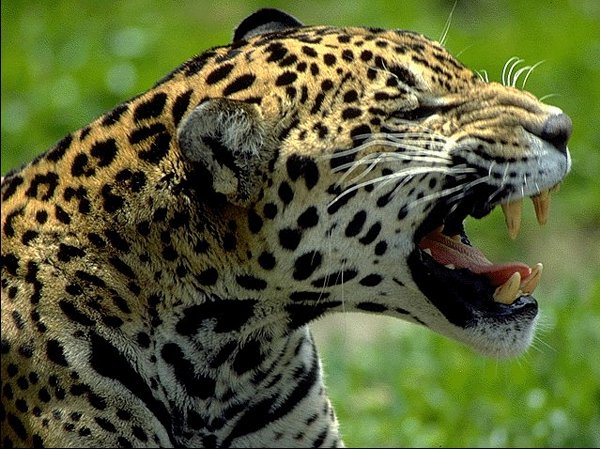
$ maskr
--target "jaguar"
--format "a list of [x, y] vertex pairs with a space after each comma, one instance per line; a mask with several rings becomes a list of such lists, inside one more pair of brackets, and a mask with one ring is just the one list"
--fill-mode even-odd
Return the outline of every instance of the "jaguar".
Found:
[[518, 262], [494, 263], [468, 239], [464, 226], [466, 217], [483, 218], [498, 206], [504, 211], [509, 236], [518, 235], [523, 200], [530, 197], [540, 224], [548, 219], [550, 198], [572, 166], [567, 146], [573, 124], [566, 114], [511, 83], [490, 82], [456, 60], [441, 44], [415, 32], [362, 27], [307, 26], [281, 10], [261, 9], [244, 19], [234, 31], [232, 43], [207, 50], [182, 64], [148, 90], [68, 135], [22, 168], [8, 172], [1, 182], [2, 208], [2, 446], [153, 447], [343, 446], [338, 422], [324, 385], [322, 367], [308, 324], [334, 312], [354, 311], [393, 316], [427, 328], [492, 357], [511, 357], [524, 352], [533, 338], [539, 305], [532, 295], [540, 280], [543, 266]]

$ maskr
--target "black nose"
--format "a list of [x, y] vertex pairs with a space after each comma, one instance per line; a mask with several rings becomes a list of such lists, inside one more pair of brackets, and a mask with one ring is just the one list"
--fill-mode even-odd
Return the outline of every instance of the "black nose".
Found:
[[546, 121], [541, 132], [540, 137], [555, 146], [561, 153], [566, 153], [567, 149], [567, 143], [572, 131], [572, 122], [569, 116], [563, 113], [550, 116]]

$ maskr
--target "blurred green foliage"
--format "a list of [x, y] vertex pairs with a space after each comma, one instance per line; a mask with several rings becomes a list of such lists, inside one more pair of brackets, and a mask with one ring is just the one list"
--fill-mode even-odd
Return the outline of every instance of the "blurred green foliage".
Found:
[[[573, 118], [574, 130], [570, 145], [574, 166], [560, 193], [554, 196], [550, 223], [541, 232], [526, 209], [522, 233], [516, 242], [508, 241], [500, 213], [467, 224], [469, 235], [493, 260], [521, 259], [530, 263], [544, 261], [544, 277], [538, 291], [542, 313], [539, 336], [534, 348], [518, 361], [491, 361], [422, 328], [384, 320], [373, 337], [355, 345], [353, 334], [371, 333], [357, 315], [349, 315], [336, 336], [320, 339], [329, 386], [348, 446], [452, 446], [577, 447], [600, 446], [600, 181], [600, 2], [593, 0], [487, 0], [475, 1], [457, 0], [445, 45], [469, 67], [487, 72], [491, 80], [499, 81], [503, 65], [512, 56], [522, 57], [528, 66], [544, 60], [528, 80], [527, 90], [561, 108]], [[374, 26], [411, 29], [439, 39], [455, 2], [446, 0], [263, 1], [253, 0], [152, 2], [148, 0], [109, 1], [99, 2], [72, 0], [36, 2], [13, 0], [1, 2], [2, 114], [2, 173], [27, 161], [70, 132], [124, 100], [144, 90], [189, 57], [213, 46], [228, 42], [237, 23], [257, 7], [281, 7], [306, 23]], [[326, 317], [316, 328], [332, 327]]]

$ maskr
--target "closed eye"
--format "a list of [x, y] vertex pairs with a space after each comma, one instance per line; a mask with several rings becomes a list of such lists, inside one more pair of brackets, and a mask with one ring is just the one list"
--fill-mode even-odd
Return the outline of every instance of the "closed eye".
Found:
[[440, 111], [440, 107], [424, 106], [420, 106], [412, 110], [403, 110], [397, 111], [392, 114], [393, 117], [414, 121], [422, 120], [430, 116], [435, 114]]

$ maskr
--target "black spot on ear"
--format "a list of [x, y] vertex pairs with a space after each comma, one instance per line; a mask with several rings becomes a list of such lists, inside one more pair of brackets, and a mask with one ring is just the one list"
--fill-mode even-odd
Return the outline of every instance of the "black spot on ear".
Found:
[[249, 16], [241, 22], [234, 32], [233, 41], [237, 41], [243, 39], [247, 39], [259, 34], [280, 31], [289, 28], [293, 28], [303, 26], [303, 24], [293, 17], [279, 10], [271, 8], [264, 8], [257, 11]]

